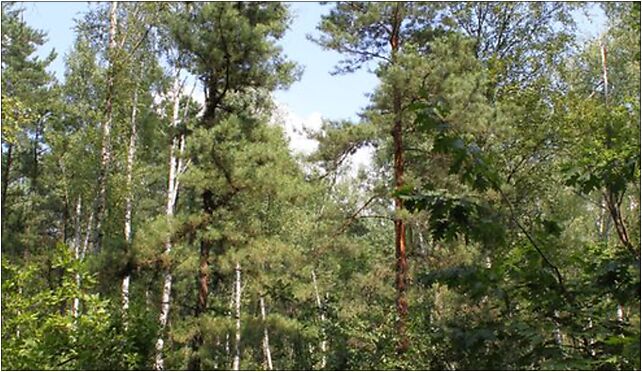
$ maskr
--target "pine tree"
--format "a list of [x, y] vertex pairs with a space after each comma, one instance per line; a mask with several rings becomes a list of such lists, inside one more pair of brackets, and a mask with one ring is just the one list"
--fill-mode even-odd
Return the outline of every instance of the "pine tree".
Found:
[[[199, 126], [191, 136], [192, 148], [202, 150], [192, 155], [192, 172], [196, 174], [210, 174], [198, 183], [188, 185], [199, 190], [202, 200], [203, 229], [216, 222], [215, 217], [221, 208], [227, 208], [244, 189], [243, 180], [236, 180], [235, 169], [231, 167], [229, 153], [219, 152], [226, 147], [225, 142], [251, 129], [252, 123], [250, 107], [235, 98], [265, 89], [269, 90], [292, 82], [293, 65], [281, 58], [279, 49], [267, 38], [279, 38], [286, 29], [287, 9], [280, 4], [228, 4], [191, 4], [177, 10], [170, 23], [171, 34], [186, 57], [190, 71], [199, 78], [205, 88], [205, 110]], [[208, 304], [210, 270], [209, 265], [211, 251], [214, 246], [223, 244], [206, 231], [200, 239], [199, 290], [196, 316], [206, 311]], [[193, 340], [193, 350], [198, 350], [202, 342], [199, 335]], [[200, 362], [197, 358], [190, 363], [191, 368], [198, 369]], [[265, 103], [258, 101], [254, 109], [260, 110]]]

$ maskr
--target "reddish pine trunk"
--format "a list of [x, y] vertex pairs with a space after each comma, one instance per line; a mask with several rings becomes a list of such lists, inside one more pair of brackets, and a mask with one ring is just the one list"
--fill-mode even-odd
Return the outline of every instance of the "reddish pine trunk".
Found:
[[199, 273], [199, 278], [198, 311], [198, 315], [205, 311], [207, 304], [207, 300], [209, 289], [209, 262], [210, 244], [206, 241], [202, 241], [200, 250]]
[[[408, 265], [406, 251], [406, 230], [405, 221], [398, 215], [403, 209], [403, 200], [396, 196], [394, 200], [396, 216], [394, 221], [395, 227], [396, 280], [397, 298], [396, 297], [397, 320], [397, 335], [398, 339], [397, 348], [398, 353], [405, 353], [409, 346], [409, 342], [406, 332], [406, 323], [408, 312], [408, 303], [406, 298]], [[392, 131], [394, 150], [394, 180], [396, 191], [400, 190], [403, 186], [404, 168], [403, 131], [401, 113], [402, 115], [401, 94], [399, 85], [396, 81], [393, 85], [393, 109], [394, 121]], [[390, 43], [392, 54], [392, 63], [396, 64], [400, 41], [399, 36], [402, 18], [401, 9], [401, 4], [397, 3], [394, 13], [393, 25], [391, 34]]]
[[[211, 249], [211, 241], [205, 238], [201, 240], [199, 260], [198, 285], [198, 300], [195, 317], [197, 317], [205, 311], [207, 307], [207, 302], [209, 291], [209, 283], [210, 279], [209, 272], [209, 257]], [[191, 340], [192, 356], [188, 364], [189, 369], [194, 370], [200, 370], [200, 358], [198, 355], [198, 351], [203, 341], [202, 336], [198, 334]], [[204, 211], [210, 216], [213, 211], [213, 194], [207, 190], [202, 194]]]

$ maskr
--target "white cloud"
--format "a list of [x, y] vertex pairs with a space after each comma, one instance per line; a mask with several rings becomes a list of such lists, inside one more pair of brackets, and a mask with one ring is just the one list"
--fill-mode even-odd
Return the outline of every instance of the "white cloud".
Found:
[[309, 155], [318, 148], [318, 141], [308, 138], [305, 129], [312, 130], [317, 130], [321, 129], [322, 119], [321, 113], [313, 112], [306, 117], [302, 117], [292, 111], [287, 105], [276, 102], [276, 112], [273, 118], [273, 122], [283, 127], [289, 140], [290, 149], [294, 155], [298, 154]]
[[[277, 109], [273, 118], [273, 123], [283, 127], [288, 138], [291, 152], [295, 155], [308, 155], [315, 151], [318, 147], [318, 141], [308, 138], [305, 129], [316, 131], [320, 130], [323, 119], [322, 114], [318, 112], [314, 112], [304, 117], [300, 116], [292, 110], [285, 104], [275, 101]], [[345, 161], [344, 166], [348, 168], [347, 174], [352, 177], [356, 176], [359, 169], [364, 168], [366, 169], [370, 167], [374, 148], [367, 146], [359, 149]]]
[[372, 163], [372, 159], [374, 152], [374, 148], [371, 146], [366, 146], [359, 149], [352, 155], [350, 159], [351, 163], [351, 170], [350, 170], [353, 175], [358, 171], [358, 169], [362, 168], [366, 169], [370, 167]]

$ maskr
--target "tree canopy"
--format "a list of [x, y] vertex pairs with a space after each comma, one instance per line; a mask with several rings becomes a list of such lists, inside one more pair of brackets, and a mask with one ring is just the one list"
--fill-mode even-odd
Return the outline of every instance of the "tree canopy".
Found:
[[[324, 120], [319, 130], [306, 133], [319, 145], [310, 155], [293, 154], [273, 93], [297, 83], [306, 70], [285, 55], [282, 44], [293, 16], [287, 2], [98, 3], [76, 20], [73, 47], [64, 57], [65, 74], [59, 82], [48, 70], [57, 53], [36, 57], [48, 35], [25, 22], [20, 4], [2, 2], [2, 367], [11, 370], [164, 370], [405, 370], [640, 369], [640, 3], [597, 3], [607, 18], [607, 27], [597, 39], [579, 40], [573, 15], [591, 5], [576, 3], [485, 3], [329, 2], [310, 41], [343, 57], [329, 74], [349, 74], [366, 67], [379, 81], [356, 120]], [[351, 172], [347, 161], [361, 148], [372, 148], [373, 157], [364, 170]]]

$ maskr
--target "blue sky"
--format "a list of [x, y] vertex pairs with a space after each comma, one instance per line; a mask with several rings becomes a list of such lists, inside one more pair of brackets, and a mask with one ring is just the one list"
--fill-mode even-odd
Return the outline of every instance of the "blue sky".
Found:
[[[366, 92], [371, 92], [376, 85], [376, 78], [365, 70], [353, 74], [340, 76], [332, 76], [328, 73], [341, 58], [337, 53], [323, 50], [315, 44], [306, 39], [306, 34], [314, 33], [321, 14], [329, 7], [314, 3], [292, 3], [293, 21], [290, 29], [280, 43], [289, 57], [304, 67], [304, 73], [300, 81], [296, 82], [289, 90], [275, 92], [275, 99], [285, 105], [298, 116], [307, 117], [316, 113], [323, 113], [324, 117], [332, 119], [349, 118], [356, 119], [356, 113], [367, 104]], [[43, 56], [53, 48], [58, 52], [58, 57], [50, 69], [60, 79], [63, 75], [64, 67], [63, 56], [72, 47], [74, 19], [79, 17], [91, 7], [96, 5], [81, 2], [40, 2], [36, 3], [22, 3], [25, 9], [24, 16], [25, 21], [32, 26], [47, 32], [49, 41], [39, 53]]]
[[[295, 17], [290, 29], [281, 42], [287, 55], [304, 67], [305, 71], [301, 79], [286, 91], [276, 92], [275, 97], [277, 101], [285, 105], [297, 116], [304, 118], [314, 114], [321, 114], [327, 118], [334, 119], [349, 118], [356, 119], [356, 113], [368, 103], [367, 95], [376, 85], [376, 77], [364, 70], [348, 75], [332, 76], [328, 73], [341, 58], [337, 53], [323, 50], [318, 46], [306, 39], [306, 34], [314, 33], [320, 17], [331, 5], [322, 5], [311, 2], [298, 2], [290, 4]], [[49, 41], [40, 53], [44, 55], [54, 47], [59, 56], [50, 69], [60, 78], [64, 69], [62, 57], [72, 46], [74, 18], [79, 18], [91, 5], [85, 2], [44, 2], [32, 3], [26, 2], [24, 17], [29, 24], [48, 33]], [[601, 30], [605, 19], [599, 9], [595, 7], [590, 10], [590, 19], [578, 14], [579, 33], [584, 36], [596, 36]]]
[[[315, 145], [306, 141], [305, 136], [295, 132], [305, 126], [311, 128], [319, 128], [321, 121], [321, 117], [331, 119], [357, 119], [357, 113], [369, 103], [366, 95], [376, 87], [377, 79], [365, 69], [352, 74], [333, 76], [329, 73], [341, 58], [338, 53], [323, 50], [318, 46], [306, 39], [306, 34], [313, 34], [321, 16], [333, 5], [322, 5], [312, 2], [298, 2], [290, 4], [294, 19], [291, 28], [280, 42], [286, 54], [304, 68], [304, 73], [300, 81], [293, 84], [288, 90], [276, 92], [274, 96], [285, 112], [286, 129], [296, 147], [305, 152], [310, 151]], [[64, 70], [63, 57], [73, 43], [73, 34], [74, 19], [79, 17], [94, 5], [84, 2], [45, 2], [31, 3], [22, 3], [25, 9], [24, 18], [27, 23], [36, 28], [47, 32], [49, 41], [38, 53], [45, 56], [53, 47], [58, 53], [58, 57], [50, 69], [61, 79]], [[604, 28], [605, 19], [602, 10], [595, 4], [588, 10], [588, 18], [580, 12], [576, 12], [579, 38], [595, 37], [600, 34]]]

